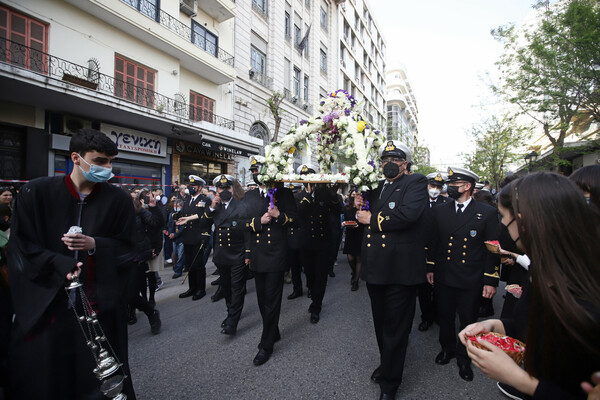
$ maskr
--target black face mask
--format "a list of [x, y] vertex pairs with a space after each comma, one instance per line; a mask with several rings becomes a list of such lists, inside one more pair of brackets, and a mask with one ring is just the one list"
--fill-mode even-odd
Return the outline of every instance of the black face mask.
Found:
[[10, 227], [10, 220], [6, 221], [2, 219], [0, 222], [0, 229], [1, 231], [5, 231], [9, 229]]
[[400, 167], [395, 163], [392, 162], [388, 162], [384, 165], [383, 170], [384, 176], [389, 179], [392, 179], [396, 177], [400, 172]]
[[231, 192], [228, 190], [223, 190], [219, 195], [220, 199], [224, 201], [224, 202], [228, 202], [232, 197], [232, 192]]
[[256, 184], [261, 185], [261, 183], [258, 179], [258, 175], [260, 174], [256, 173], [253, 173], [252, 176], [253, 180]]
[[196, 187], [192, 186], [191, 186], [187, 188], [189, 189], [188, 190], [190, 194], [190, 195], [194, 196], [196, 193], [197, 192]]
[[447, 192], [448, 196], [456, 200], [461, 197], [462, 193], [460, 192], [459, 191], [458, 187], [449, 185], [447, 188]]

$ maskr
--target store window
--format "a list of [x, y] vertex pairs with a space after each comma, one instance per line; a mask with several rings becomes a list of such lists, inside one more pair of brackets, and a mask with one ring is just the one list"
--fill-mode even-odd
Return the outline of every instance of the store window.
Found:
[[46, 51], [47, 53], [48, 29], [47, 25], [32, 18], [4, 7], [0, 6], [0, 61], [8, 62], [21, 67], [42, 73], [47, 74], [48, 71]]
[[115, 96], [152, 108], [154, 104], [155, 72], [149, 68], [117, 55], [115, 57]]
[[180, 165], [180, 176], [186, 178], [190, 175], [198, 175], [207, 182], [207, 185], [211, 185], [214, 178], [219, 175], [227, 172], [227, 164], [219, 162], [206, 160], [194, 160], [181, 158]]
[[0, 178], [5, 179], [25, 179], [25, 142], [24, 144], [25, 134], [16, 128], [4, 126], [0, 126]]

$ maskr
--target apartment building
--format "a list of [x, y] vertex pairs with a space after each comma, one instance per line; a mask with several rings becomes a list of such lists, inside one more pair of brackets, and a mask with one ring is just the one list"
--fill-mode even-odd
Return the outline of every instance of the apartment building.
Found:
[[221, 173], [237, 174], [237, 164], [262, 148], [262, 141], [237, 128], [234, 119], [234, 81], [236, 76], [234, 52], [236, 4], [229, 0], [3, 0], [0, 4], [0, 108], [0, 178], [26, 180], [41, 176], [68, 174], [73, 167], [68, 152], [69, 134], [81, 127], [100, 129], [115, 141], [121, 151], [113, 167], [116, 177], [110, 182], [158, 185], [168, 185], [174, 181], [185, 181], [188, 175], [193, 173], [209, 179]]
[[381, 31], [377, 25], [367, 1], [363, 0], [338, 0], [338, 17], [339, 33], [338, 47], [339, 51], [338, 78], [338, 87], [344, 89], [360, 101], [364, 101], [365, 116], [379, 128], [383, 131], [386, 125], [386, 66], [385, 62], [386, 52], [386, 43]]
[[400, 64], [391, 68], [387, 72], [387, 129], [386, 131], [388, 139], [399, 140], [406, 144], [412, 151], [417, 144], [418, 134], [418, 111], [416, 99], [409, 80], [407, 76], [406, 68]]

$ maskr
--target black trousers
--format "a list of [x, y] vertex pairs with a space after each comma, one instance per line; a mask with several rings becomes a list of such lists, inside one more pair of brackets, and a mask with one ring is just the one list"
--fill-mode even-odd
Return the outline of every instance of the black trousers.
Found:
[[434, 321], [435, 307], [435, 302], [433, 285], [430, 285], [427, 281], [418, 286], [418, 298], [421, 311], [421, 321], [426, 323], [426, 321], [431, 323]]
[[380, 355], [382, 379], [379, 383], [382, 393], [393, 393], [401, 383], [402, 379], [407, 346], [415, 311], [417, 290], [417, 286], [391, 285], [375, 285], [366, 283], [371, 301], [371, 305], [374, 325]]
[[302, 262], [301, 255], [302, 253], [300, 249], [289, 249], [289, 261], [292, 283], [293, 287], [293, 291], [301, 294], [303, 290], [302, 285], [302, 280], [301, 276], [302, 272]]
[[239, 264], [235, 265], [216, 265], [220, 273], [220, 285], [224, 295], [228, 314], [226, 324], [236, 329], [240, 318], [244, 304], [245, 294], [244, 292], [248, 273], [248, 265], [247, 267], [243, 261]]
[[154, 307], [150, 305], [148, 300], [142, 293], [146, 293], [146, 281], [148, 266], [147, 262], [141, 263], [131, 263], [130, 268], [130, 277], [127, 292], [128, 290], [128, 303], [130, 307], [132, 307], [131, 311], [134, 312], [136, 308], [145, 313], [149, 317], [154, 311]]
[[439, 340], [443, 351], [450, 352], [456, 352], [458, 362], [462, 364], [470, 364], [471, 361], [466, 352], [466, 348], [458, 340], [455, 324], [456, 314], [458, 314], [460, 324], [459, 331], [463, 329], [468, 325], [477, 321], [481, 295], [482, 295], [482, 286], [475, 289], [463, 289], [451, 287], [441, 284], [435, 283], [435, 295], [437, 302], [438, 315], [440, 327]]
[[322, 308], [322, 303], [327, 285], [328, 273], [331, 265], [330, 260], [331, 248], [328, 246], [323, 248], [313, 249], [305, 249], [302, 252], [302, 262], [306, 275], [308, 288], [311, 292], [312, 303], [309, 307], [309, 311], [312, 313], [320, 313]]
[[203, 263], [203, 251], [201, 248], [201, 244], [193, 245], [184, 244], [184, 253], [185, 267], [189, 272], [188, 280], [189, 288], [195, 292], [200, 290], [205, 291], [206, 287], [206, 269]]
[[258, 304], [263, 323], [263, 329], [260, 342], [257, 348], [272, 351], [275, 342], [280, 339], [280, 334], [278, 325], [280, 316], [282, 295], [284, 282], [284, 271], [268, 272], [255, 272], [255, 282]]
[[[96, 365], [72, 309], [67, 308], [67, 299], [64, 290], [60, 289], [55, 299], [38, 324], [27, 334], [22, 332], [17, 321], [15, 321], [10, 353], [10, 398], [16, 400], [27, 400], [31, 399], [48, 400], [101, 400], [106, 398], [100, 391], [100, 381], [94, 376], [93, 369]], [[128, 375], [123, 390], [128, 399], [135, 399], [128, 366], [128, 340], [125, 301], [118, 308], [98, 313], [98, 319], [109, 342], [123, 366], [124, 373]], [[78, 305], [79, 316], [83, 312]]]

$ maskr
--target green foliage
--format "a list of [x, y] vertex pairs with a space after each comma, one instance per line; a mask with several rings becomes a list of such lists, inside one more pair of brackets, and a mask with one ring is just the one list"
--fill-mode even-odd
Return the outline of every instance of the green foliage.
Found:
[[513, 26], [503, 26], [492, 31], [492, 35], [504, 44], [504, 52], [497, 64], [501, 72], [502, 80], [500, 84], [491, 88], [509, 102], [519, 107], [522, 112], [537, 121], [543, 128], [544, 133], [556, 148], [562, 147], [567, 133], [577, 115], [583, 113], [589, 113], [600, 123], [600, 6], [598, 0], [570, 0], [550, 5], [545, 1], [538, 1], [537, 6], [540, 19], [537, 23], [518, 30]]
[[504, 114], [500, 116], [493, 115], [488, 119], [473, 127], [470, 132], [474, 139], [476, 144], [476, 151], [472, 154], [463, 154], [466, 167], [480, 176], [480, 181], [489, 180], [492, 185], [497, 188], [500, 181], [504, 178], [506, 168], [523, 157], [519, 150], [525, 143], [531, 133], [531, 127], [520, 125], [516, 122], [517, 115]]
[[416, 144], [413, 150], [413, 155], [414, 165], [411, 169], [413, 173], [419, 173], [424, 175], [428, 175], [429, 173], [436, 172], [436, 168], [432, 167], [428, 164], [427, 159], [429, 154], [429, 150], [426, 145], [422, 145]]

